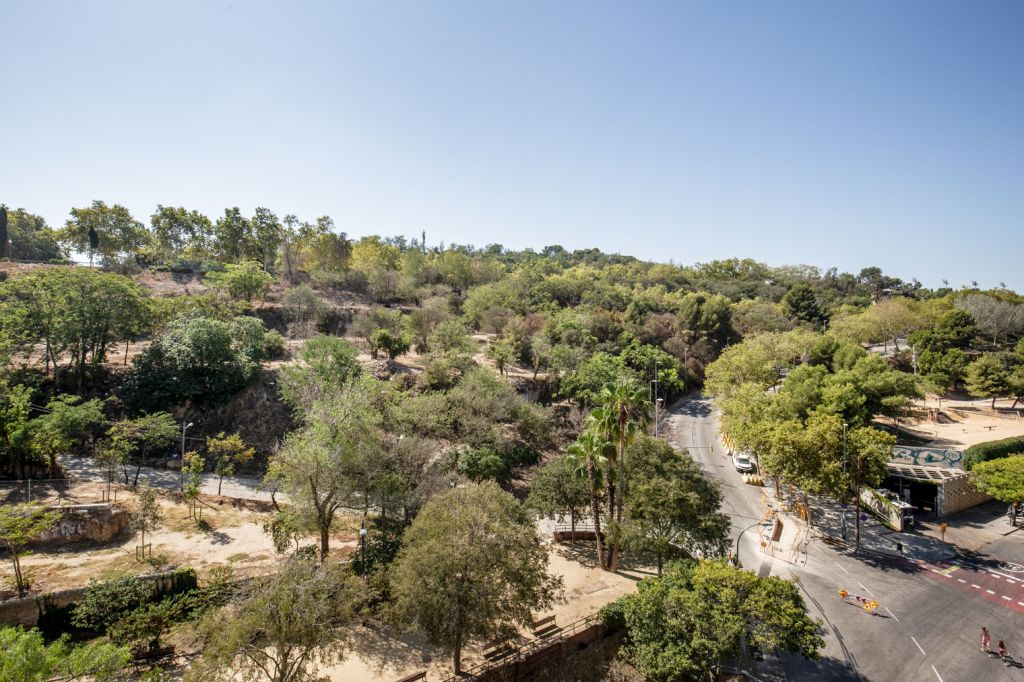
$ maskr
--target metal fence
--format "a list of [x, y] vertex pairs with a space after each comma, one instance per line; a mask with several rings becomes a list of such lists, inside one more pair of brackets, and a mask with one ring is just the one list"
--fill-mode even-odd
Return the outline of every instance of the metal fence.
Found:
[[0, 504], [16, 504], [33, 502], [43, 504], [80, 504], [110, 501], [116, 501], [117, 487], [111, 485], [109, 494], [107, 484], [99, 481], [76, 478], [66, 478], [62, 479], [46, 479], [0, 480]]

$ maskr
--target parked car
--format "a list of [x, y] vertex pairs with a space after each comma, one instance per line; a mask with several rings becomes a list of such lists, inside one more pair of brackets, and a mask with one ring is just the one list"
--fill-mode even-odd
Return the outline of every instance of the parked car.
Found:
[[734, 466], [738, 472], [745, 473], [751, 473], [756, 470], [756, 466], [752, 457], [752, 456], [744, 452], [737, 452], [732, 454], [732, 459]]

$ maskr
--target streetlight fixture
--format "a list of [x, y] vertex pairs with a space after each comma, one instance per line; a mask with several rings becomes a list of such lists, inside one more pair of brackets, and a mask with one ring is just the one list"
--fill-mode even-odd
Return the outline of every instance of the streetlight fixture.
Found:
[[185, 448], [186, 430], [194, 426], [194, 422], [188, 422], [187, 424], [183, 422], [182, 424], [181, 447], [180, 474], [180, 489], [183, 493], [184, 487], [184, 470], [185, 464], [184, 460], [185, 454]]

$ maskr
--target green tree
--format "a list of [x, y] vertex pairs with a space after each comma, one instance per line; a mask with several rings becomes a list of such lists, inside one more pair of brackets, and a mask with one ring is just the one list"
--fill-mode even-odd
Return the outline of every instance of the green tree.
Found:
[[514, 363], [518, 356], [515, 341], [509, 337], [505, 337], [489, 344], [487, 351], [487, 356], [494, 361], [496, 369], [498, 369], [500, 375], [504, 375], [507, 366]]
[[643, 436], [638, 438], [630, 449], [631, 462], [627, 473], [630, 483], [626, 494], [623, 530], [626, 546], [641, 553], [655, 556], [660, 577], [665, 558], [708, 558], [724, 556], [729, 540], [730, 518], [721, 512], [722, 494], [716, 482], [704, 474], [689, 456], [675, 450], [664, 440]]
[[286, 290], [282, 296], [282, 304], [286, 316], [291, 322], [309, 324], [315, 327], [321, 327], [328, 314], [329, 308], [325, 301], [307, 284], [303, 284]]
[[115, 261], [134, 254], [146, 244], [148, 234], [143, 224], [133, 218], [126, 207], [116, 204], [109, 206], [102, 201], [94, 200], [91, 206], [86, 208], [72, 208], [71, 217], [57, 234], [59, 243], [68, 250], [84, 253], [90, 250], [89, 230], [94, 230], [99, 238], [99, 245], [96, 250], [108, 261]]
[[198, 499], [201, 492], [201, 476], [205, 469], [205, 459], [198, 453], [193, 451], [185, 453], [182, 462], [182, 472], [183, 482], [182, 491], [184, 499], [190, 506], [190, 516], [198, 522], [201, 518], [201, 510], [198, 506]]
[[49, 510], [41, 506], [29, 504], [19, 504], [15, 505], [0, 505], [0, 541], [12, 562], [15, 576], [15, 588], [21, 596], [29, 589], [21, 567], [20, 559], [24, 554], [27, 546], [33, 538], [49, 530], [58, 523], [62, 515], [61, 510]]
[[132, 528], [140, 532], [140, 546], [143, 558], [146, 553], [146, 544], [145, 540], [147, 532], [152, 533], [159, 525], [162, 519], [162, 513], [155, 490], [146, 483], [138, 488], [137, 500], [130, 512], [129, 521]]
[[625, 657], [646, 679], [661, 682], [679, 682], [707, 676], [718, 680], [725, 662], [739, 656], [743, 641], [765, 654], [780, 651], [799, 654], [814, 660], [825, 643], [817, 632], [819, 624], [807, 615], [804, 602], [794, 583], [772, 576], [762, 578], [751, 572], [735, 568], [722, 561], [703, 560], [670, 564], [662, 577], [640, 581], [637, 592], [624, 598], [624, 612], [629, 641], [624, 651]]
[[[177, 440], [179, 428], [173, 417], [165, 412], [158, 412], [133, 419], [124, 420], [113, 424], [108, 431], [108, 437], [115, 447], [122, 446], [125, 451], [137, 453], [137, 464], [132, 486], [137, 485], [141, 470], [148, 462], [148, 456], [152, 451], [173, 445]], [[128, 475], [125, 469], [125, 483], [128, 484]]]
[[189, 401], [214, 402], [232, 395], [242, 388], [258, 371], [259, 367], [253, 354], [261, 351], [261, 343], [252, 349], [253, 325], [262, 326], [258, 318], [245, 318], [245, 326], [205, 317], [178, 318], [141, 353], [133, 361], [133, 367], [125, 379], [121, 389], [125, 402], [136, 410], [161, 410]]
[[55, 378], [62, 357], [69, 357], [81, 389], [87, 366], [94, 369], [104, 361], [111, 346], [117, 341], [135, 336], [139, 330], [139, 322], [146, 317], [147, 306], [140, 287], [127, 278], [119, 275], [94, 271], [86, 268], [60, 267], [38, 269], [26, 275], [0, 285], [0, 320], [6, 333], [16, 344], [29, 351], [38, 344], [42, 343], [46, 370], [53, 366]]
[[568, 447], [567, 456], [578, 474], [585, 472], [589, 486], [591, 519], [593, 523], [599, 564], [602, 568], [606, 566], [604, 543], [601, 526], [601, 515], [600, 510], [603, 484], [609, 455], [614, 451], [614, 445], [608, 441], [592, 422], [578, 437], [576, 441]]
[[393, 361], [399, 356], [407, 352], [410, 347], [410, 343], [408, 339], [404, 334], [398, 333], [394, 333], [387, 329], [382, 328], [374, 331], [371, 342], [371, 350], [374, 355], [379, 351], [383, 351], [388, 356], [389, 360]]
[[251, 239], [248, 245], [248, 256], [262, 264], [264, 270], [269, 269], [276, 261], [278, 249], [283, 241], [284, 233], [284, 228], [276, 215], [268, 209], [263, 207], [257, 207], [250, 222], [251, 230]]
[[[608, 513], [618, 523], [622, 523], [624, 497], [626, 490], [625, 463], [626, 448], [651, 420], [649, 393], [635, 381], [620, 380], [605, 385], [598, 398], [599, 407], [593, 411], [594, 424], [615, 447], [607, 459], [605, 480], [607, 488]], [[613, 572], [617, 571], [620, 549], [618, 543], [609, 543], [607, 571]]]
[[358, 359], [358, 350], [350, 343], [342, 338], [323, 335], [318, 335], [306, 341], [298, 352], [296, 361], [280, 369], [280, 391], [284, 400], [295, 409], [301, 412], [317, 400], [344, 386], [349, 380], [359, 376], [361, 369]]
[[[8, 223], [7, 227], [8, 245], [9, 251], [6, 255], [13, 259], [45, 262], [54, 259], [63, 259], [65, 255], [57, 239], [57, 233], [48, 226], [42, 216], [32, 214], [23, 209], [7, 210]], [[2, 246], [0, 246], [0, 257], [4, 256]], [[0, 245], [4, 243], [0, 239]]]
[[221, 495], [223, 478], [235, 474], [237, 466], [247, 464], [255, 455], [255, 449], [246, 446], [239, 433], [226, 435], [222, 432], [217, 437], [209, 437], [206, 444], [208, 455], [213, 462], [213, 471], [218, 477], [218, 495]]
[[32, 425], [30, 421], [31, 403], [33, 392], [31, 387], [23, 385], [11, 385], [0, 379], [0, 464], [5, 471], [12, 472], [20, 479], [28, 478], [29, 469], [39, 461], [32, 446]]
[[367, 463], [380, 456], [377, 432], [380, 416], [373, 406], [373, 396], [362, 383], [350, 383], [330, 397], [316, 401], [306, 414], [304, 428], [289, 435], [279, 453], [272, 458], [266, 476], [267, 480], [277, 482], [290, 499], [291, 504], [314, 520], [319, 533], [321, 560], [325, 560], [329, 552], [329, 540], [336, 513], [340, 508], [363, 509], [369, 504], [362, 475]]
[[978, 489], [999, 501], [1010, 505], [1012, 512], [1012, 522], [1015, 526], [1019, 507], [1024, 498], [1024, 453], [978, 463], [971, 470], [972, 481]]
[[229, 605], [207, 618], [201, 628], [206, 640], [202, 658], [188, 673], [187, 680], [221, 681], [313, 682], [322, 678], [316, 672], [317, 666], [327, 666], [343, 660], [348, 642], [347, 627], [356, 616], [364, 597], [362, 582], [350, 572], [331, 564], [319, 564], [296, 557], [287, 561], [279, 572], [257, 580], [249, 593], [239, 602]]
[[994, 353], [987, 353], [982, 355], [968, 366], [965, 377], [965, 384], [969, 393], [975, 397], [992, 399], [992, 407], [994, 410], [996, 399], [1007, 396], [1011, 393], [1010, 377], [1010, 370], [1004, 356]]
[[238, 207], [233, 208], [225, 209], [224, 216], [216, 221], [213, 230], [213, 249], [218, 259], [227, 263], [239, 263], [250, 250], [253, 239], [253, 233], [251, 223], [242, 214]]
[[817, 302], [813, 289], [807, 283], [799, 282], [792, 287], [782, 298], [783, 310], [789, 315], [799, 320], [818, 326], [825, 320], [826, 316]]
[[209, 218], [198, 211], [189, 211], [182, 207], [166, 207], [158, 204], [156, 210], [151, 216], [150, 221], [154, 255], [164, 262], [172, 262], [183, 257], [195, 261], [206, 259], [211, 255], [213, 232], [213, 227]]
[[81, 397], [70, 395], [61, 395], [46, 404], [47, 412], [32, 421], [32, 448], [39, 454], [46, 457], [51, 471], [56, 472], [58, 468], [57, 455], [68, 453], [88, 440], [95, 438], [108, 422], [104, 414], [104, 402], [98, 399], [81, 402]]
[[255, 261], [245, 261], [240, 264], [228, 264], [223, 271], [212, 271], [207, 274], [206, 279], [213, 287], [224, 291], [234, 299], [239, 299], [249, 302], [255, 297], [263, 298], [273, 278], [269, 273], [265, 272], [262, 265]]
[[452, 652], [455, 672], [461, 674], [461, 649], [471, 641], [510, 635], [533, 620], [533, 612], [551, 607], [561, 587], [561, 580], [547, 574], [547, 551], [540, 541], [531, 518], [513, 497], [493, 483], [483, 483], [455, 489], [437, 495], [426, 504], [404, 536], [403, 545], [391, 570], [391, 588], [394, 617], [424, 632], [432, 642]]
[[587, 513], [591, 503], [591, 488], [586, 477], [580, 475], [572, 458], [564, 456], [549, 461], [535, 471], [531, 480], [530, 492], [525, 504], [540, 515], [555, 518], [562, 523], [567, 515], [570, 523], [572, 541], [575, 541], [576, 524], [579, 519]]
[[47, 645], [39, 630], [33, 629], [27, 631], [20, 627], [5, 627], [0, 627], [0, 679], [16, 682], [69, 682], [73, 680], [90, 679], [99, 682], [116, 679], [121, 671], [130, 663], [132, 656], [128, 649], [102, 642], [92, 642], [78, 646], [71, 646], [67, 635]]

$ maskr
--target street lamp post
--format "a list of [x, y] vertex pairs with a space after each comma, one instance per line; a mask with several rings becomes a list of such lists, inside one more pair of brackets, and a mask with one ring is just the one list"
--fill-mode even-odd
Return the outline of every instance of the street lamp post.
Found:
[[736, 541], [736, 546], [734, 556], [734, 565], [739, 566], [739, 553], [740, 541], [744, 533], [753, 528], [761, 524], [760, 520], [757, 521], [741, 531], [738, 535]]
[[180, 489], [183, 493], [184, 487], [184, 471], [185, 463], [184, 459], [185, 455], [186, 439], [186, 433], [187, 429], [192, 427], [194, 423], [189, 421], [186, 425], [183, 421], [182, 426], [181, 444], [180, 476]]
[[[844, 483], [847, 469], [847, 433], [848, 425], [845, 421], [843, 424], [843, 467]], [[842, 524], [842, 537], [844, 541], [847, 539], [847, 523], [846, 514], [847, 504], [841, 504]]]

